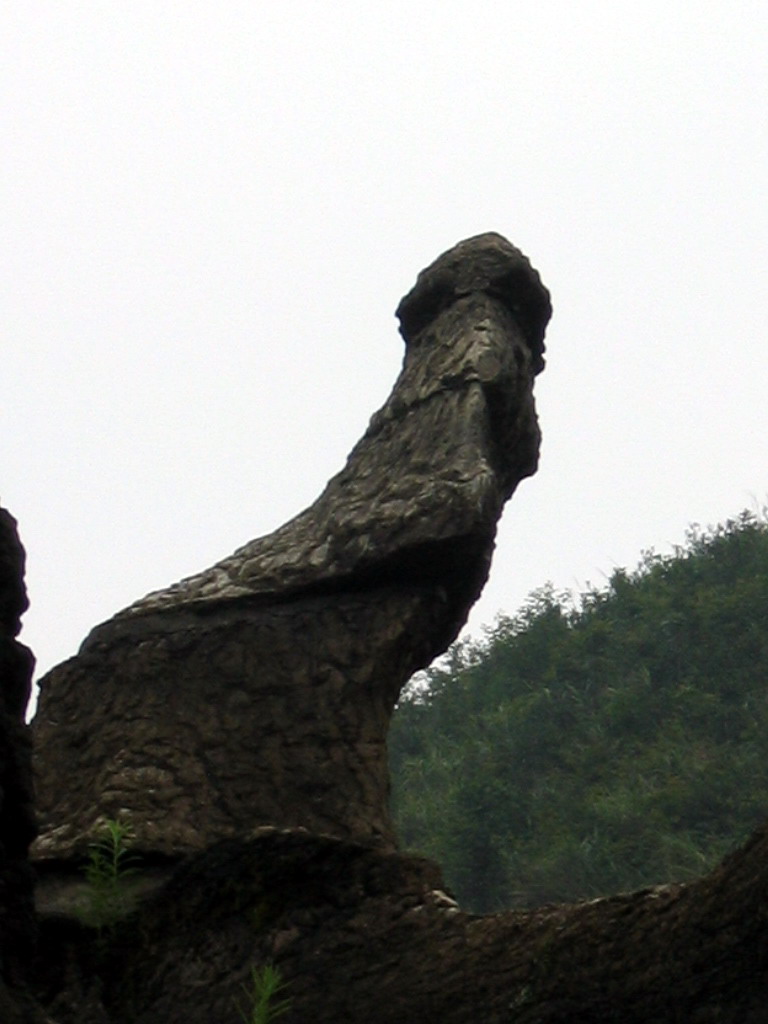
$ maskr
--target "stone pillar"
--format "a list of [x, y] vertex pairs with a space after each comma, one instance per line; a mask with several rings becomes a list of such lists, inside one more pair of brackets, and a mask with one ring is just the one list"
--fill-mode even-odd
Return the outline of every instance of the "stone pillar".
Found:
[[43, 679], [35, 732], [41, 834], [34, 851], [41, 861], [82, 857], [104, 818], [121, 818], [131, 825], [138, 851], [175, 857], [264, 825], [293, 828], [394, 848], [395, 838], [389, 812], [386, 740], [389, 718], [403, 684], [454, 640], [488, 575], [498, 517], [521, 478], [535, 472], [540, 440], [531, 387], [542, 365], [543, 337], [550, 310], [548, 294], [523, 255], [499, 235], [483, 235], [459, 244], [423, 272], [398, 309], [406, 357], [394, 390], [339, 473], [310, 508], [269, 536], [252, 541], [208, 570], [137, 602], [94, 630], [77, 655]]

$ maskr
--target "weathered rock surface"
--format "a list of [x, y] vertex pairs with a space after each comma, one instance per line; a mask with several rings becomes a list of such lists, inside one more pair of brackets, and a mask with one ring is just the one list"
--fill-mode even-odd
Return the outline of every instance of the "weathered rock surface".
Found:
[[36, 831], [32, 794], [31, 745], [24, 717], [30, 694], [33, 659], [30, 651], [16, 639], [21, 627], [20, 619], [28, 604], [24, 582], [24, 551], [18, 537], [15, 521], [5, 509], [0, 508], [0, 1020], [5, 1024], [38, 1020], [26, 990], [26, 971], [36, 934], [33, 906], [33, 875], [28, 862], [28, 849]]
[[397, 309], [406, 348], [403, 368], [392, 393], [341, 470], [311, 507], [271, 535], [251, 542], [210, 569], [139, 601], [93, 631], [77, 656], [55, 669], [42, 682], [35, 731], [38, 807], [42, 830], [34, 851], [40, 862], [81, 858], [105, 817], [130, 822], [139, 851], [176, 857], [263, 825], [297, 828], [392, 848], [395, 842], [388, 807], [386, 728], [402, 685], [454, 639], [487, 578], [498, 517], [519, 481], [536, 469], [539, 437], [532, 393], [533, 376], [542, 368], [543, 334], [550, 313], [549, 296], [525, 258], [501, 237], [490, 233], [461, 243], [425, 271]]
[[305, 833], [263, 829], [251, 836], [218, 844], [180, 866], [169, 883], [120, 926], [95, 975], [84, 936], [62, 922], [46, 931], [46, 956], [39, 974], [42, 998], [62, 1024], [238, 1024], [251, 969], [273, 963], [281, 972], [291, 1004], [283, 1024], [478, 1024], [764, 1024], [768, 1020], [767, 897], [768, 830], [764, 829], [741, 851], [701, 881], [583, 903], [480, 917], [462, 912], [445, 893], [438, 868], [419, 858]]
[[[84, 848], [98, 815], [130, 814], [142, 850], [186, 859], [141, 867], [142, 897], [134, 910], [99, 929], [87, 926], [65, 903], [41, 915], [41, 938], [32, 975], [49, 1024], [234, 1024], [248, 1018], [244, 989], [255, 969], [275, 964], [287, 986], [285, 1024], [510, 1024], [766, 1024], [768, 1017], [768, 826], [701, 881], [583, 903], [479, 917], [463, 913], [445, 893], [438, 867], [395, 850], [386, 811], [382, 737], [401, 682], [450, 640], [485, 578], [500, 505], [535, 463], [538, 438], [530, 395], [548, 304], [526, 264], [496, 235], [459, 245], [426, 272], [399, 311], [408, 347], [403, 377], [345, 468], [311, 510], [207, 572], [139, 602], [93, 632], [79, 656], [50, 674], [37, 735], [47, 830], [39, 849], [52, 879], [72, 896], [65, 868]], [[19, 547], [13, 539], [0, 560], [12, 591], [0, 588], [0, 617], [11, 640], [19, 618]], [[1, 1024], [40, 1024], [33, 1007], [19, 1013], [18, 991], [0, 987]], [[27, 932], [0, 932], [0, 977], [6, 981]], [[29, 838], [25, 814], [0, 835], [20, 857]], [[17, 726], [29, 677], [8, 691]], [[429, 391], [427, 363], [440, 384]]]

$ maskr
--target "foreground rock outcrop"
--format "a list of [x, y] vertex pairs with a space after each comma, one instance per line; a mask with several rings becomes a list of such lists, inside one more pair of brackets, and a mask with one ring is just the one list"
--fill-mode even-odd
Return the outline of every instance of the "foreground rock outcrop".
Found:
[[28, 849], [36, 831], [32, 793], [31, 744], [24, 718], [30, 692], [34, 661], [31, 652], [16, 639], [21, 627], [21, 617], [28, 604], [24, 581], [24, 550], [19, 539], [15, 521], [5, 509], [0, 508], [0, 1022], [10, 1024], [38, 1019], [27, 988], [27, 971], [36, 935], [33, 905], [33, 875], [28, 862]]
[[[768, 1019], [767, 895], [768, 829], [761, 830], [746, 848], [700, 882], [645, 891], [569, 906], [550, 906], [483, 917], [463, 913], [445, 892], [437, 866], [419, 858], [296, 831], [263, 830], [241, 840], [226, 841], [193, 858], [117, 932], [94, 973], [85, 942], [73, 932], [51, 930], [41, 985], [61, 1024], [237, 1024], [252, 966], [274, 963], [281, 972], [291, 1010], [279, 1020], [285, 1024], [720, 1024], [764, 1024]], [[68, 999], [49, 1000], [56, 990]]]
[[543, 334], [550, 313], [549, 296], [524, 256], [498, 235], [484, 235], [460, 244], [426, 270], [397, 310], [407, 350], [400, 378], [341, 471], [312, 506], [270, 536], [253, 541], [205, 572], [144, 598], [92, 632], [77, 655], [43, 679], [35, 730], [40, 835], [34, 850], [38, 861], [65, 861], [80, 858], [106, 818], [122, 817], [130, 826], [139, 852], [175, 858], [263, 825], [298, 828], [391, 848], [396, 844], [389, 813], [386, 737], [390, 715], [404, 683], [452, 642], [488, 575], [497, 520], [519, 481], [536, 469], [539, 441], [532, 391], [533, 377], [542, 368]]

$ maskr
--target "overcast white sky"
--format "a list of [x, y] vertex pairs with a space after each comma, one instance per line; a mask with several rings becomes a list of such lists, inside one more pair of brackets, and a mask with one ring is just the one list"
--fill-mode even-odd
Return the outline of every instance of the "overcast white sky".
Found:
[[0, 366], [0, 500], [17, 517], [27, 550], [30, 609], [23, 634], [44, 671], [74, 651], [91, 627], [141, 595], [207, 566], [244, 542], [268, 532], [310, 503], [343, 461], [395, 380], [403, 352], [392, 311], [421, 268], [462, 237], [495, 229], [526, 251], [552, 293], [555, 312], [548, 334], [548, 367], [536, 386], [544, 440], [539, 475], [523, 483], [504, 516], [491, 580], [470, 622], [473, 633], [547, 580], [567, 589], [602, 583], [616, 565], [635, 565], [642, 549], [680, 543], [689, 522], [713, 523], [768, 498], [766, 368], [768, 217], [768, 5], [763, 2], [482, 2], [317, 2], [8, 0], [0, 12], [2, 351]]

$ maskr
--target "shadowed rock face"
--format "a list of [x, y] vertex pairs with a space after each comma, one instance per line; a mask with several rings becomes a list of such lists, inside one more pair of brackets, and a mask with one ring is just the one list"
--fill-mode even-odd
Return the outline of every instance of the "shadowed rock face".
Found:
[[24, 583], [24, 552], [18, 537], [15, 521], [5, 509], [0, 508], [0, 1019], [5, 1023], [39, 1020], [29, 1000], [24, 985], [24, 963], [30, 956], [36, 932], [32, 900], [32, 873], [27, 861], [28, 846], [35, 834], [35, 823], [32, 801], [31, 747], [24, 716], [30, 693], [33, 659], [30, 651], [16, 640], [20, 627], [20, 618], [28, 605]]
[[269, 536], [252, 541], [208, 570], [146, 597], [92, 631], [77, 656], [53, 670], [43, 681], [34, 728], [40, 834], [34, 852], [41, 861], [81, 856], [104, 817], [121, 817], [132, 825], [137, 849], [175, 857], [263, 825], [296, 828], [392, 847], [395, 842], [388, 809], [386, 734], [391, 712], [404, 683], [453, 641], [488, 575], [497, 520], [520, 479], [535, 472], [540, 441], [532, 394], [533, 377], [542, 368], [543, 334], [550, 312], [548, 294], [523, 255], [497, 234], [488, 234], [460, 243], [425, 270], [397, 310], [406, 347], [403, 369], [390, 396], [339, 473], [311, 507]]

